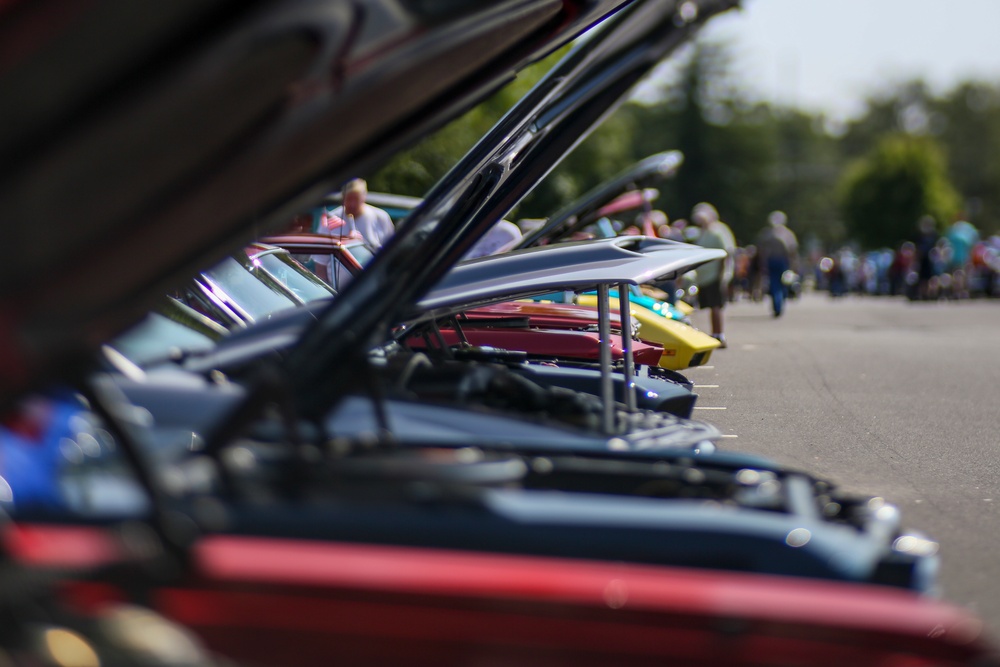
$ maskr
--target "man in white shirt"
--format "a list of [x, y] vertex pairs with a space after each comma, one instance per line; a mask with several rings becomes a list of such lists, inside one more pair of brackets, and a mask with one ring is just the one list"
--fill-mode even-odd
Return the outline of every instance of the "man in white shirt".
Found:
[[367, 184], [363, 179], [357, 178], [348, 182], [343, 189], [343, 204], [332, 211], [332, 216], [342, 218], [346, 223], [345, 235], [356, 230], [366, 242], [375, 250], [380, 249], [394, 233], [395, 229], [388, 213], [382, 209], [366, 204]]
[[[315, 211], [318, 222], [316, 232], [344, 241], [350, 239], [361, 238], [353, 226], [341, 218], [333, 215], [321, 207]], [[319, 277], [339, 290], [346, 284], [347, 276], [343, 275], [342, 267], [328, 254], [312, 255], [315, 272]], [[332, 265], [335, 270], [330, 270]]]

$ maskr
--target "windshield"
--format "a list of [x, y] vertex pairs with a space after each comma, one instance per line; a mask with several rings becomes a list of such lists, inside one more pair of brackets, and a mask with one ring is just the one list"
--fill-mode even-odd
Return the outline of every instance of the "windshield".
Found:
[[163, 315], [155, 312], [150, 314], [141, 322], [113, 341], [110, 345], [134, 363], [141, 367], [155, 361], [159, 361], [185, 353], [209, 351], [216, 345], [213, 339]]
[[346, 248], [361, 266], [365, 266], [371, 261], [375, 254], [363, 244], [356, 244], [354, 245], [346, 246]]
[[278, 287], [273, 287], [255, 274], [264, 272], [252, 272], [234, 258], [227, 258], [211, 269], [204, 272], [209, 287], [215, 296], [228, 303], [236, 306], [255, 320], [263, 318], [273, 312], [298, 305], [292, 298], [281, 293]]
[[334, 291], [316, 276], [303, 267], [289, 255], [283, 252], [271, 252], [258, 255], [252, 260], [254, 266], [262, 268], [275, 280], [279, 282], [295, 295], [303, 303], [335, 295]]

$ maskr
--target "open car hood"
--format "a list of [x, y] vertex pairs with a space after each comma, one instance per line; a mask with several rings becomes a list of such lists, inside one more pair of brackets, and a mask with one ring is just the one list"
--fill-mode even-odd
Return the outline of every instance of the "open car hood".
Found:
[[628, 0], [458, 0], [442, 3], [407, 0], [187, 0], [147, 5], [119, 0], [0, 3], [0, 97], [8, 102], [2, 108], [0, 208], [10, 251], [0, 269], [0, 398], [80, 367], [86, 353], [136, 319], [178, 281], [219, 260], [256, 235], [315, 202], [346, 178], [372, 169], [401, 148], [483, 99], [518, 69], [573, 38]]
[[602, 23], [556, 65], [426, 196], [424, 202], [403, 221], [396, 233], [364, 271], [334, 301], [288, 358], [286, 366], [294, 386], [295, 402], [305, 414], [321, 414], [339, 397], [338, 382], [357, 371], [352, 360], [362, 360], [364, 351], [386, 339], [390, 330], [453, 268], [483, 234], [508, 213], [554, 166], [622, 101], [633, 86], [660, 61], [695, 34], [709, 17], [738, 5], [738, 0], [636, 1]]
[[518, 244], [517, 248], [527, 248], [546, 243], [554, 243], [566, 238], [583, 226], [592, 222], [590, 218], [604, 206], [620, 195], [636, 188], [647, 182], [668, 178], [675, 174], [683, 162], [683, 155], [678, 151], [669, 151], [647, 157], [623, 171], [611, 179], [596, 186], [552, 215], [539, 228], [524, 236]]
[[461, 309], [561, 290], [586, 290], [601, 284], [614, 285], [625, 283], [637, 285], [678, 275], [709, 261], [725, 257], [725, 251], [665, 240], [632, 236], [596, 241], [561, 244], [523, 250], [464, 262], [458, 265], [430, 292], [416, 305], [423, 317], [441, 317], [444, 311]]
[[[440, 318], [475, 307], [556, 291], [590, 289], [600, 285], [640, 284], [683, 273], [704, 263], [725, 256], [725, 251], [666, 240], [635, 236], [553, 245], [528, 249], [461, 262], [397, 323], [411, 327], [425, 321]], [[188, 368], [200, 372], [216, 366], [224, 367], [243, 364], [248, 359], [267, 351], [292, 349], [305, 328], [315, 323], [329, 306], [327, 300], [316, 300], [297, 308], [281, 311], [247, 329], [233, 332], [220, 342], [215, 353], [202, 355], [189, 363]]]

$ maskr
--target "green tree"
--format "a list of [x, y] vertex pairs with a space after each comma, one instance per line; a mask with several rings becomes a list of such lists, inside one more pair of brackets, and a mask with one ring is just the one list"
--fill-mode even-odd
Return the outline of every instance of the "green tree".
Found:
[[870, 152], [871, 148], [887, 135], [901, 133], [917, 136], [934, 136], [941, 128], [941, 118], [934, 113], [934, 99], [926, 83], [919, 78], [892, 86], [867, 100], [867, 107], [864, 115], [850, 123], [840, 142], [841, 151], [848, 160], [855, 161]]
[[774, 124], [774, 138], [777, 150], [766, 203], [770, 209], [780, 209], [786, 212], [791, 226], [803, 242], [818, 241], [827, 246], [842, 243], [846, 232], [837, 210], [836, 185], [843, 169], [843, 163], [837, 139], [826, 131], [823, 118], [797, 110], [769, 108], [770, 122]]
[[774, 116], [759, 106], [748, 103], [741, 89], [731, 78], [731, 56], [726, 46], [714, 43], [699, 43], [682, 69], [676, 83], [667, 89], [663, 102], [642, 112], [634, 140], [637, 147], [648, 145], [651, 137], [663, 138], [670, 144], [659, 149], [673, 148], [681, 151], [686, 159], [677, 177], [663, 186], [660, 205], [671, 219], [687, 218], [696, 202], [707, 201], [715, 205], [721, 216], [732, 228], [739, 243], [751, 243], [770, 209], [779, 207], [773, 196], [775, 167], [778, 154], [777, 129]]
[[939, 96], [933, 95], [926, 83], [918, 79], [902, 83], [869, 100], [866, 113], [848, 126], [847, 131], [840, 142], [841, 151], [848, 159], [858, 159], [886, 134], [903, 132], [910, 135], [932, 137], [947, 152], [949, 176], [962, 196], [964, 216], [986, 232], [1000, 230], [1000, 176], [1000, 86], [968, 80]]
[[422, 196], [483, 137], [516, 102], [524, 96], [565, 53], [571, 47], [567, 46], [520, 72], [516, 78], [486, 100], [439, 130], [429, 135], [410, 148], [401, 152], [376, 173], [368, 177], [369, 190], [416, 196]]
[[940, 119], [940, 129], [936, 137], [948, 150], [950, 176], [964, 197], [965, 217], [984, 231], [1000, 231], [1000, 157], [1000, 88], [994, 85], [966, 82], [957, 87], [933, 105], [935, 117]]
[[571, 152], [525, 199], [516, 212], [518, 217], [531, 218], [546, 217], [565, 204], [582, 195], [591, 188], [612, 177], [646, 155], [637, 156], [632, 150], [632, 137], [635, 132], [631, 116], [627, 113], [616, 112], [608, 118]]
[[662, 83], [652, 99], [626, 104], [579, 146], [526, 201], [518, 213], [527, 217], [543, 217], [573, 197], [633, 163], [653, 153], [674, 149], [684, 152], [685, 161], [676, 178], [658, 184], [662, 196], [654, 205], [665, 210], [671, 219], [687, 218], [695, 203], [705, 200], [715, 204], [741, 243], [752, 243], [770, 211], [780, 208], [788, 213], [795, 229], [802, 237], [838, 242], [843, 236], [836, 211], [835, 187], [843, 162], [835, 139], [824, 130], [822, 119], [806, 113], [748, 102], [739, 82], [733, 79], [730, 53], [724, 44], [702, 43], [693, 48], [674, 80]]
[[880, 140], [868, 155], [853, 164], [846, 172], [841, 185], [842, 210], [849, 230], [854, 238], [867, 247], [897, 246], [902, 240], [913, 237], [918, 219], [924, 215], [931, 215], [941, 227], [959, 210], [960, 198], [948, 178], [945, 158], [939, 146], [932, 139], [902, 134], [890, 134]]

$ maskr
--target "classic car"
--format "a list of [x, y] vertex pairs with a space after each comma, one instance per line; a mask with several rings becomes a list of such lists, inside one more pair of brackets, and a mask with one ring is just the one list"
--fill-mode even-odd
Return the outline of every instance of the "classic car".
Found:
[[[650, 156], [603, 183], [562, 208], [537, 229], [523, 238], [516, 247], [528, 247], [557, 242], [568, 239], [603, 216], [648, 205], [643, 190], [636, 189], [638, 184], [672, 176], [683, 163], [683, 156], [676, 150]], [[668, 303], [642, 294], [636, 285], [630, 293], [633, 304], [641, 307], [635, 309], [634, 316], [641, 320], [643, 330], [641, 338], [664, 346], [660, 366], [675, 371], [708, 363], [712, 352], [720, 344], [715, 339], [689, 326], [680, 326], [662, 323], [655, 314], [690, 325], [688, 314]], [[312, 239], [308, 236], [272, 235], [260, 240], [297, 252], [308, 250], [315, 254], [331, 254], [334, 270], [330, 280], [336, 287], [360, 270], [367, 260], [358, 262], [347, 256], [336, 240]], [[567, 293], [538, 296], [559, 305], [567, 302], [596, 307], [596, 295]], [[422, 200], [415, 198], [402, 198], [397, 202], [392, 195], [376, 193], [380, 202], [396, 202], [396, 211], [402, 205], [412, 211]], [[490, 343], [502, 347], [510, 341], [497, 341]], [[335, 203], [340, 195], [333, 195], [327, 199]], [[358, 241], [352, 241], [353, 247], [365, 247]], [[525, 345], [537, 339], [532, 337], [521, 343]], [[543, 349], [552, 347], [544, 344]]]
[[[360, 239], [341, 239], [322, 234], [299, 232], [267, 235], [258, 240], [263, 243], [283, 248], [292, 253], [294, 258], [318, 275], [337, 290], [343, 289], [350, 281], [373, 258], [373, 251]], [[316, 264], [315, 255], [325, 255], [330, 258], [329, 263]]]
[[300, 264], [284, 249], [254, 243], [213, 266], [202, 271], [180, 288], [173, 290], [172, 298], [199, 312], [227, 330], [241, 329], [272, 318], [278, 313], [312, 301], [332, 298], [336, 293], [330, 286]]
[[[634, 332], [639, 339], [663, 347], [657, 366], [675, 371], [708, 363], [712, 352], [719, 344], [717, 340], [684, 323], [686, 315], [672, 317], [665, 304], [637, 293], [632, 300], [635, 305], [632, 315], [642, 326]], [[259, 241], [287, 249], [308, 265], [310, 256], [319, 254], [330, 255], [330, 279], [335, 288], [342, 289], [370, 260], [370, 252], [362, 242], [354, 240], [346, 242], [322, 235], [298, 233], [265, 236]], [[593, 326], [597, 303], [596, 294], [568, 292], [535, 296], [552, 303], [528, 309], [527, 305], [521, 306], [527, 317], [527, 331], [550, 326], [557, 320], [563, 323], [562, 328], [584, 329]], [[499, 328], [510, 323], [508, 316], [490, 317], [490, 310], [471, 310], [467, 313], [480, 325], [477, 339], [480, 344], [523, 351], [534, 357], [551, 356], [551, 352], [562, 344], [541, 336], [512, 334]], [[578, 335], [576, 342], [567, 342], [576, 353], [575, 358], [596, 359], [597, 345]], [[679, 320], [680, 324], [664, 322], [662, 318]], [[594, 310], [581, 311], [574, 303]], [[612, 290], [615, 303], [618, 292]], [[487, 323], [488, 318], [494, 320], [493, 326]]]
[[[608, 215], [630, 207], [648, 205], [640, 185], [671, 176], [682, 166], [683, 157], [678, 151], [669, 151], [647, 157], [594, 188], [556, 212], [521, 240], [519, 247], [525, 248], [560, 242], [571, 238], [588, 228], [599, 229], [598, 221]], [[709, 363], [712, 351], [720, 345], [714, 338], [690, 326], [688, 314], [670, 303], [653, 298], [641, 292], [637, 286], [629, 290], [632, 315], [641, 322], [640, 337], [665, 347], [660, 366], [674, 371]], [[564, 293], [538, 297], [559, 303], [568, 301], [581, 305], [596, 305], [596, 294]], [[661, 318], [677, 321], [681, 324], [663, 323]], [[615, 233], [608, 228], [603, 233], [611, 237]], [[612, 295], [617, 303], [618, 293]]]
[[[224, 327], [246, 327], [285, 309], [334, 296], [335, 292], [292, 261], [296, 257], [283, 248], [254, 243], [236, 255], [201, 273], [175, 298], [207, 315]], [[501, 303], [474, 309], [460, 315], [470, 324], [440, 331], [448, 345], [470, 344], [471, 339], [482, 338], [472, 343], [477, 346], [495, 346], [505, 338], [515, 346], [499, 345], [503, 349], [525, 350], [529, 356], [552, 360], [597, 361], [600, 344], [596, 304], [590, 311], [582, 308], [559, 309], [517, 302], [510, 304]], [[631, 343], [637, 364], [656, 366], [663, 348], [636, 340]], [[624, 349], [619, 335], [612, 334], [612, 358], [620, 363], [623, 359]], [[324, 243], [306, 239], [298, 249], [322, 247]], [[426, 341], [412, 337], [407, 338], [413, 347], [423, 348]], [[620, 317], [611, 316], [611, 326], [620, 330]], [[349, 253], [343, 244], [335, 242], [327, 245]], [[521, 305], [522, 318], [511, 316]], [[517, 346], [528, 338], [519, 334], [529, 334], [532, 342]], [[535, 316], [534, 320], [522, 314], [530, 310]], [[287, 237], [276, 237], [280, 241], [287, 241]], [[499, 281], [510, 277], [502, 274]]]
[[[640, 322], [639, 337], [659, 344], [664, 348], [659, 364], [660, 367], [678, 371], [707, 364], [710, 360], [712, 352], [720, 345], [719, 341], [707, 334], [683, 322], [661, 315], [657, 311], [641, 305], [643, 301], [642, 296], [634, 299], [629, 289], [630, 313]], [[574, 302], [580, 305], [595, 305], [598, 296], [584, 293], [574, 296]], [[620, 303], [616, 293], [611, 306], [618, 309]]]
[[[80, 517], [25, 511], [1, 532], [12, 561], [61, 578], [57, 591], [80, 612], [97, 612], [112, 600], [141, 599], [191, 628], [226, 658], [258, 665], [411, 662], [415, 663], [650, 664], [668, 659], [697, 664], [864, 662], [888, 664], [989, 664], [994, 652], [972, 617], [946, 604], [870, 581], [920, 588], [928, 583], [933, 542], [897, 531], [897, 511], [875, 499], [852, 499], [804, 473], [698, 456], [532, 455], [440, 447], [396, 449], [389, 442], [326, 438], [321, 420], [342, 403], [344, 384], [376, 365], [368, 354], [386, 339], [402, 310], [414, 306], [528, 183], [509, 179], [509, 164], [544, 171], [642, 75], [728, 2], [634, 2], [606, 21], [597, 37], [576, 48], [538, 91], [565, 90], [579, 105], [576, 113], [535, 115], [516, 120], [535, 134], [513, 136], [510, 117], [485, 139], [509, 135], [514, 143], [463, 162], [438, 190], [464, 196], [427, 200], [361, 275], [329, 304], [283, 362], [263, 359], [243, 382], [156, 370], [177, 389], [173, 410], [190, 433], [207, 426], [206, 437], [152, 444], [149, 414], [121, 397], [122, 386], [149, 382], [140, 372], [103, 373], [113, 356], [80, 356], [142, 313], [170, 276], [185, 277], [234, 251], [233, 231], [305, 200], [315, 183], [361, 168], [486, 93], [510, 67], [552, 48], [617, 7], [609, 2], [394, 3], [395, 2], [165, 5], [130, 24], [83, 11], [82, 29], [69, 33], [123, 68], [89, 80], [90, 67], [51, 77], [55, 90], [26, 115], [26, 124], [65, 160], [15, 161], [16, 177], [0, 191], [0, 211], [46, 214], [50, 189], [19, 187], [90, 158], [86, 192], [115, 195], [83, 221], [149, 222], [125, 229], [142, 248], [155, 247], [167, 222], [188, 221], [188, 229], [153, 258], [120, 239], [95, 253], [101, 262], [121, 258], [103, 271], [72, 273], [88, 285], [69, 290], [57, 270], [30, 310], [15, 309], [1, 389], [5, 398], [57, 376], [81, 391], [85, 418], [74, 424], [118, 456], [82, 458], [71, 472], [77, 485], [94, 472], [93, 491], [113, 492], [111, 481], [130, 480], [148, 502]], [[194, 143], [204, 161], [149, 160], [146, 169], [130, 169], [130, 158], [177, 144], [158, 120], [173, 128], [180, 110], [215, 118]], [[59, 39], [40, 62], [64, 66], [74, 44]], [[63, 110], [68, 93], [82, 90], [89, 96], [53, 120], [47, 109]], [[35, 150], [22, 123], [4, 133]], [[392, 293], [372, 309], [373, 288], [388, 285]], [[51, 142], [53, 123], [77, 141]], [[365, 104], [392, 89], [394, 105]], [[136, 203], [149, 217], [122, 214]], [[103, 120], [126, 135], [106, 136]], [[59, 259], [62, 247], [37, 243]], [[150, 103], [135, 107], [129, 89]], [[81, 15], [68, 10], [60, 29]], [[6, 634], [4, 649], [21, 649]]]
[[[450, 345], [460, 346], [463, 358], [515, 360], [509, 350], [529, 350], [524, 360], [544, 361], [579, 370], [520, 364], [511, 369], [547, 387], [559, 386], [592, 394], [600, 394], [600, 377], [583, 369], [598, 369], [603, 340], [610, 341], [611, 362], [614, 366], [615, 396], [624, 396], [626, 369], [634, 363], [634, 399], [636, 406], [690, 418], [696, 398], [688, 384], [655, 368], [662, 356], [663, 348], [638, 341], [626, 341], [617, 330], [602, 335], [597, 316], [587, 318], [585, 323], [564, 317], [560, 329], [529, 327], [509, 318], [491, 317], [489, 326], [463, 326], [450, 311], [445, 318], [455, 326], [443, 329], [426, 321], [418, 328], [403, 325], [397, 338], [418, 349], [433, 348], [451, 358]], [[334, 291], [294, 261], [286, 249], [255, 243], [200, 274], [175, 293], [163, 315], [192, 327], [190, 312], [179, 312], [182, 305], [229, 330], [240, 330], [267, 321], [268, 327], [257, 326], [244, 335], [231, 336], [214, 350], [205, 350], [200, 339], [193, 340], [196, 350], [186, 349], [182, 341], [162, 337], [156, 342], [143, 343], [140, 336], [128, 336], [126, 346], [161, 347], [159, 354], [146, 350], [142, 356], [156, 360], [172, 358], [190, 360], [189, 368], [201, 371], [225, 357], [224, 371], [235, 372], [234, 365], [253, 364], [271, 329], [280, 328], [283, 340], [293, 340], [289, 332], [310, 322]], [[498, 257], [458, 268], [454, 274], [461, 291], [444, 298], [460, 304], [482, 297], [483, 282], [474, 275], [485, 266], [491, 267], [486, 278], [501, 297], [526, 289], [524, 278], [518, 275], [518, 257]], [[565, 249], [544, 250], [547, 275], [530, 290], [538, 291], [579, 281], [579, 276], [570, 272], [570, 267], [595, 256], [557, 260], [552, 258], [567, 254]], [[674, 273], [696, 263], [703, 250], [694, 248], [680, 251], [696, 258], [673, 266]], [[691, 445], [703, 445], [718, 436], [714, 431], [701, 429], [702, 437], [686, 441]], [[645, 269], [640, 267], [617, 272], [621, 280]], [[428, 298], [439, 307], [443, 302], [435, 289]], [[310, 303], [312, 308], [296, 312], [292, 308]], [[506, 340], [516, 347], [495, 347]], [[612, 326], [621, 319], [607, 316]], [[249, 350], [249, 359], [239, 350]], [[445, 285], [454, 292], [454, 283]], [[656, 421], [657, 430], [665, 425]], [[495, 328], [502, 321], [504, 329]]]
[[[688, 418], [696, 398], [690, 390], [645, 364], [659, 360], [662, 351], [611, 333], [610, 307], [604, 307], [608, 331], [602, 330], [601, 319], [587, 321], [595, 331], [552, 330], [531, 332], [563, 344], [572, 337], [582, 346], [578, 359], [570, 349], [552, 350], [545, 364], [529, 363], [528, 354], [490, 347], [470, 346], [470, 340], [457, 340], [454, 352], [438, 322], [451, 322], [453, 335], [476, 335], [477, 328], [460, 324], [455, 315], [468, 307], [564, 287], [640, 281], [665, 272], [677, 273], [718, 254], [714, 251], [663, 241], [647, 241], [635, 238], [575, 246], [555, 246], [463, 263], [409, 312], [392, 333], [395, 341], [424, 341], [424, 351], [447, 360], [458, 358], [479, 363], [493, 361], [505, 364], [506, 371], [549, 387], [558, 386], [601, 396], [605, 406], [619, 400], [623, 408], [615, 408], [615, 426], [606, 426], [596, 440], [593, 434], [582, 437], [585, 442], [606, 442], [609, 433], [628, 442], [706, 448], [719, 435], [712, 427], [683, 425], [671, 433], [676, 420], [650, 416], [646, 421], [628, 416], [629, 409], [656, 410]], [[268, 302], [241, 306], [241, 296], [255, 296], [243, 282], [276, 277], [276, 271], [264, 274], [264, 265], [255, 262], [256, 253], [263, 252], [271, 259], [287, 251], [258, 245], [226, 262], [229, 272], [211, 271], [194, 282], [201, 294], [229, 304], [232, 312], [258, 314], [256, 325], [242, 316], [229, 322], [222, 310], [212, 314], [220, 323], [236, 330], [211, 349], [178, 356], [187, 370], [203, 374], [220, 370], [235, 378], [257, 365], [262, 350], [279, 355], [327, 307], [328, 293], [318, 292], [319, 299], [299, 301], [301, 309], [288, 308], [295, 296], [288, 287], [284, 299], [270, 298], [281, 309], [267, 308]], [[405, 399], [420, 392], [415, 382], [429, 373], [421, 365], [417, 372], [409, 371], [410, 380], [391, 380], [386, 391], [388, 420], [394, 422], [400, 414], [414, 413], [434, 423], [446, 422], [437, 412], [442, 406], [409, 405]], [[460, 442], [476, 432], [475, 421], [483, 417], [450, 412], [449, 420]], [[419, 441], [428, 428], [418, 428], [410, 416], [407, 428], [396, 429]], [[610, 376], [614, 396], [602, 396], [602, 375]], [[211, 303], [190, 298], [188, 304], [207, 313]], [[608, 341], [608, 368], [602, 372], [600, 354]], [[334, 431], [355, 433], [357, 428], [338, 422]], [[276, 266], [305, 272], [286, 258]], [[465, 404], [470, 396], [456, 392], [452, 404]], [[576, 423], [582, 404], [575, 406], [568, 417]], [[564, 415], [552, 410], [549, 421], [560, 422]], [[548, 438], [561, 442], [572, 436], [565, 434]], [[435, 394], [438, 404], [445, 400], [439, 390]], [[482, 444], [492, 436], [485, 434], [478, 436]], [[535, 413], [536, 428], [542, 415]], [[493, 407], [501, 407], [494, 395]], [[641, 352], [636, 364], [635, 349]], [[265, 284], [257, 290], [270, 291]]]
[[[599, 33], [570, 53], [425, 199], [361, 275], [315, 316], [316, 320], [279, 361], [252, 355], [253, 363], [236, 376], [242, 389], [220, 393], [183, 391], [188, 401], [236, 405], [209, 411], [221, 422], [203, 428], [205, 457], [221, 463], [218, 476], [197, 477], [189, 490], [251, 498], [306, 494], [313, 517], [297, 503], [265, 503], [245, 516], [238, 511], [224, 530], [269, 537], [327, 539], [433, 548], [455, 548], [691, 566], [899, 586], [925, 591], [934, 588], [936, 543], [900, 529], [898, 511], [881, 499], [852, 496], [802, 472], [733, 454], [669, 451], [620, 438], [600, 452], [573, 445], [559, 455], [552, 444], [509, 433], [488, 414], [496, 402], [589, 421], [606, 434], [630, 419], [647, 420], [649, 413], [613, 409], [603, 400], [601, 414], [590, 413], [578, 398], [532, 390], [501, 364], [427, 364], [420, 356], [382, 345], [401, 320], [434, 318], [460, 295], [462, 304], [511, 297], [512, 286], [497, 284], [487, 257], [464, 265], [480, 282], [460, 280], [450, 266], [511, 203], [575, 141], [567, 129], [592, 127], [633, 78], [678, 44], [676, 14], [660, 3], [637, 3], [609, 20]], [[553, 256], [579, 255], [600, 261], [576, 262], [577, 271], [523, 271], [523, 296], [555, 287], [604, 286], [603, 307], [608, 310], [607, 284], [597, 274], [611, 272], [609, 282], [639, 282], [665, 274], [674, 254], [691, 252], [690, 246], [638, 236], [582, 244], [529, 249], [507, 256], [512, 262], [548, 264]], [[426, 445], [398, 440], [408, 429], [393, 420], [385, 393], [392, 381], [480, 409], [479, 436], [457, 441], [425, 429]], [[641, 35], [649, 61], [635, 62], [635, 43], [624, 35]], [[625, 259], [641, 270], [628, 281], [615, 274]], [[351, 396], [350, 380], [359, 378], [368, 383], [367, 397]], [[370, 425], [358, 434], [349, 430], [366, 408]], [[259, 422], [259, 409], [276, 401], [283, 408]], [[482, 436], [495, 431], [514, 442], [498, 442]], [[127, 392], [133, 397], [149, 388], [134, 382]], [[531, 165], [527, 177], [518, 170], [492, 166]], [[413, 410], [426, 412], [428, 403], [417, 402]], [[266, 378], [278, 370], [282, 380]]]
[[[528, 322], [512, 318], [492, 318], [484, 322], [467, 324], [459, 322], [453, 326], [441, 326], [424, 332], [419, 336], [409, 336], [405, 343], [413, 349], [424, 350], [435, 349], [439, 351], [470, 346], [477, 348], [494, 347], [503, 350], [523, 350], [527, 359], [570, 365], [574, 363], [590, 365], [596, 364], [600, 353], [600, 334], [596, 331], [589, 331], [567, 328], [540, 328], [530, 327]], [[658, 364], [663, 351], [663, 347], [633, 340], [631, 350], [634, 361], [638, 366], [654, 366]], [[610, 342], [612, 363], [622, 363], [626, 353], [621, 336], [613, 333]]]

